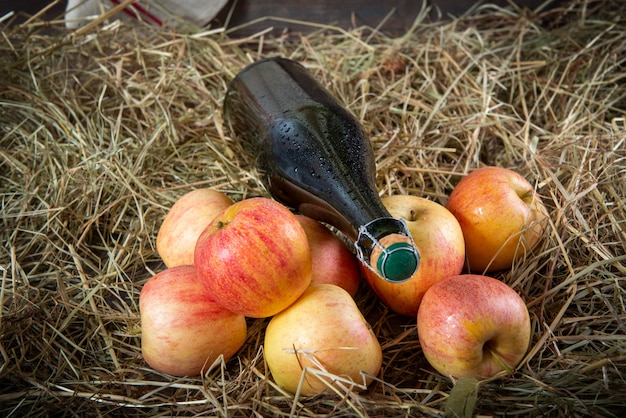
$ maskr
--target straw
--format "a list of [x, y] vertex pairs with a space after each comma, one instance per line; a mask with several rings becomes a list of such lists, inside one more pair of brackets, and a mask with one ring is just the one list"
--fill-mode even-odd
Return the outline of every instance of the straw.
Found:
[[184, 193], [203, 186], [223, 191], [235, 200], [268, 195], [260, 175], [225, 125], [220, 107], [229, 81], [248, 62], [279, 54], [300, 61], [359, 118], [372, 141], [377, 163], [377, 184], [381, 195], [414, 194], [444, 204], [454, 185], [469, 172], [485, 164], [512, 168], [532, 182], [549, 210], [550, 224], [539, 248], [508, 270], [495, 275], [521, 294], [531, 313], [533, 336], [525, 361], [512, 373], [481, 382], [473, 414], [507, 416], [621, 416], [626, 401], [626, 175], [626, 19], [622, 2], [574, 1], [535, 13], [512, 7], [481, 6], [458, 18], [431, 23], [425, 9], [409, 32], [394, 38], [367, 27], [344, 29], [318, 24], [305, 34], [264, 31], [244, 39], [221, 28], [154, 28], [117, 21], [111, 15], [69, 34], [60, 26], [52, 32], [37, 18], [19, 27], [10, 26], [10, 17], [0, 24], [0, 276], [0, 416], [370, 416], [442, 416], [454, 382], [433, 370], [422, 356], [413, 319], [391, 313], [364, 284], [357, 295], [357, 303], [379, 337], [384, 353], [383, 369], [365, 392], [347, 383], [317, 397], [292, 396], [275, 385], [263, 359], [262, 343], [266, 320], [249, 320], [248, 342], [229, 362], [217, 361], [199, 378], [174, 378], [154, 371], [141, 359], [138, 296], [144, 282], [164, 267], [155, 249], [156, 233], [169, 207]]

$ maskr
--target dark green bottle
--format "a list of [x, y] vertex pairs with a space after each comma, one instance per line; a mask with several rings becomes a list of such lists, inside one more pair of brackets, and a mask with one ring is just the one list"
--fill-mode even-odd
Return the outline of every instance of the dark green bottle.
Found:
[[266, 173], [269, 189], [274, 198], [308, 216], [336, 227], [354, 241], [358, 258], [385, 280], [399, 282], [409, 279], [419, 267], [420, 259], [404, 220], [393, 218], [383, 205], [375, 187], [375, 163], [371, 144], [357, 120], [297, 62], [282, 58], [270, 58], [253, 63], [241, 71], [230, 84], [224, 103], [224, 114], [234, 136], [242, 141], [259, 168]]

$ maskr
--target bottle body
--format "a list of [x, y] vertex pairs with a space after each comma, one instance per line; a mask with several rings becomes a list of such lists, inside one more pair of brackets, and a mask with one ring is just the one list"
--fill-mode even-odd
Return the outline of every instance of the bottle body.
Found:
[[328, 92], [313, 79], [304, 67], [293, 61], [281, 58], [270, 58], [252, 64], [240, 72], [231, 83], [224, 102], [225, 117], [237, 139], [245, 142], [245, 147], [256, 160], [256, 164], [266, 175], [270, 192], [276, 199], [306, 215], [336, 227], [354, 241], [358, 257], [371, 268], [370, 255], [383, 236], [398, 234], [398, 240], [407, 243], [405, 250], [414, 254], [416, 270], [420, 260], [404, 221], [393, 219], [382, 203], [375, 187], [375, 163], [371, 145], [358, 121]]

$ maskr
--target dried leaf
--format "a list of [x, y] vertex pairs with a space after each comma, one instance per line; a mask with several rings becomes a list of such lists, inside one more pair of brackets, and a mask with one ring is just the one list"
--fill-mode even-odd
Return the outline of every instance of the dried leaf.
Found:
[[463, 377], [458, 380], [451, 391], [445, 405], [445, 418], [461, 418], [472, 417], [478, 395], [478, 391], [479, 381], [474, 377]]

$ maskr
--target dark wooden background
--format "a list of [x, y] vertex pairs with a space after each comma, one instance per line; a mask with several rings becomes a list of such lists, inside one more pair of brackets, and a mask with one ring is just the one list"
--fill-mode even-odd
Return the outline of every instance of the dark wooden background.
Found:
[[[221, 26], [232, 9], [229, 27], [236, 27], [247, 24], [235, 34], [245, 36], [271, 26], [277, 30], [288, 29], [306, 32], [312, 28], [308, 26], [301, 26], [279, 20], [286, 19], [334, 25], [348, 29], [352, 27], [365, 25], [373, 27], [377, 27], [385, 17], [389, 16], [381, 30], [389, 34], [399, 34], [410, 28], [422, 6], [421, 0], [317, 0], [313, 1], [291, 0], [231, 0], [213, 23]], [[44, 15], [46, 20], [62, 19], [65, 8], [65, 0], [0, 0], [0, 18], [12, 10], [16, 14], [8, 21], [12, 24], [19, 24], [48, 5], [55, 3]], [[430, 14], [432, 19], [446, 18], [452, 15], [459, 15], [478, 3], [478, 1], [463, 0], [429, 0], [429, 4], [437, 11]], [[544, 3], [544, 0], [515, 0], [517, 4], [532, 10]], [[278, 20], [267, 18], [256, 24], [250, 26], [249, 22], [269, 16], [278, 17]], [[508, 0], [490, 0], [489, 3], [504, 5], [508, 4]]]

